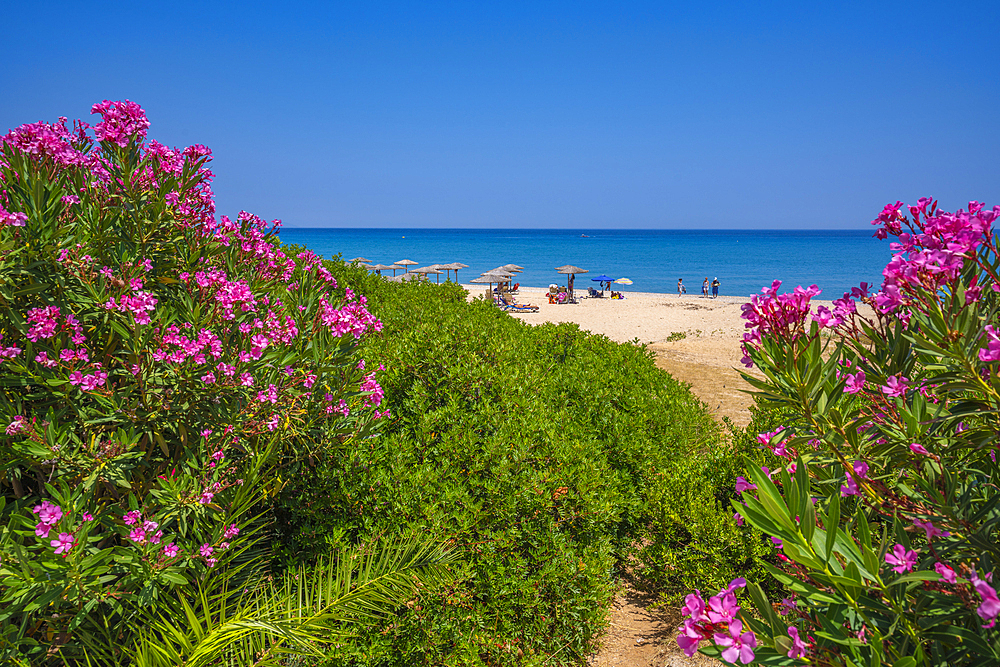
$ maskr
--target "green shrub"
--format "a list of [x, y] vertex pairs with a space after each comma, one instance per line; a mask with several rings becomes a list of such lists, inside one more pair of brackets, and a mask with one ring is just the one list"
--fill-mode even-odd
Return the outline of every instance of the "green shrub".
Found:
[[[421, 595], [396, 620], [332, 660], [337, 664], [358, 665], [566, 663], [580, 662], [602, 630], [617, 570], [644, 540], [673, 499], [665, 490], [663, 479], [678, 479], [682, 468], [693, 486], [704, 485], [713, 463], [700, 461], [719, 441], [720, 429], [686, 388], [655, 367], [651, 353], [639, 346], [618, 344], [569, 324], [528, 326], [480, 299], [467, 304], [464, 291], [454, 284], [391, 284], [350, 267], [331, 267], [339, 280], [370, 296], [369, 308], [384, 322], [382, 335], [368, 338], [360, 351], [369, 367], [382, 363], [387, 369], [380, 377], [390, 415], [377, 437], [321, 461], [287, 486], [281, 499], [282, 547], [288, 561], [311, 558], [332, 546], [365, 542], [375, 536], [421, 531], [461, 546], [469, 557], [459, 585]], [[711, 515], [722, 512], [711, 494], [689, 501]], [[704, 572], [701, 563], [684, 566]]]

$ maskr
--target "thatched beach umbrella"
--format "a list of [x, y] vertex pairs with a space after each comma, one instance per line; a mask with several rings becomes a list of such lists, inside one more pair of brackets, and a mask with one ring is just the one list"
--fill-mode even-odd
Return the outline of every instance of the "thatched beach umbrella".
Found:
[[[406, 259], [400, 260], [395, 262], [396, 265], [403, 267], [407, 267], [413, 265], [417, 265], [418, 263], [411, 260]], [[407, 271], [409, 269], [403, 269]]]
[[353, 264], [358, 263], [369, 264], [372, 260], [362, 257], [357, 257], [350, 260], [349, 259], [349, 263]]
[[509, 271], [513, 273], [522, 273], [525, 268], [515, 264], [507, 264], [499, 268]]
[[421, 279], [421, 274], [417, 273], [409, 272], [405, 272], [404, 274], [397, 276], [392, 277], [386, 279], [394, 282], [416, 281]]
[[[409, 273], [416, 273], [425, 275], [432, 274], [440, 275], [443, 272], [429, 266], [430, 267], [422, 267], [414, 270]], [[437, 281], [439, 283], [439, 277]]]
[[490, 286], [487, 293], [492, 296], [492, 285], [494, 282], [498, 282], [499, 278], [489, 274], [485, 274], [481, 276], [470, 281], [470, 283], [479, 284], [489, 284]]
[[512, 273], [498, 268], [489, 271], [480, 275], [483, 277], [488, 277], [493, 278], [495, 283], [501, 284], [508, 283], [514, 274]]
[[558, 273], [568, 275], [568, 283], [569, 301], [573, 302], [573, 290], [574, 278], [576, 274], [588, 273], [590, 271], [571, 265], [565, 265], [555, 269]]
[[370, 265], [368, 268], [377, 272], [378, 275], [381, 275], [381, 271], [390, 269], [394, 270], [400, 267], [390, 265], [376, 264], [374, 265]]
[[468, 265], [458, 262], [454, 262], [449, 265], [455, 272], [455, 279], [458, 283], [457, 275], [459, 269], [468, 268]]

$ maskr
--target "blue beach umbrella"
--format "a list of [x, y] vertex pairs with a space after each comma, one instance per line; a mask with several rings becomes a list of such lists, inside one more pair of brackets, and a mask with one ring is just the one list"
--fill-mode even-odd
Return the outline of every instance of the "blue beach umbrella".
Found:
[[601, 290], [603, 295], [604, 289], [603, 283], [607, 282], [610, 284], [614, 279], [603, 274], [602, 275], [592, 278], [592, 281], [597, 281], [601, 282]]

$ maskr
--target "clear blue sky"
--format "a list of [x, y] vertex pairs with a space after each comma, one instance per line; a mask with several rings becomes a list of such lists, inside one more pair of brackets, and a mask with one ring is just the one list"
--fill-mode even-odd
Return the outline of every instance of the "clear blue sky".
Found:
[[242, 208], [295, 227], [865, 228], [886, 202], [936, 195], [948, 209], [963, 206], [972, 198], [1000, 204], [1000, 2], [798, 2], [335, 3], [171, 2], [33, 3], [3, 1], [3, 65], [0, 69], [0, 130], [42, 119], [86, 117], [97, 100], [128, 98], [144, 106], [152, 122], [150, 136], [170, 145], [206, 144], [214, 150], [218, 212], [234, 215]]

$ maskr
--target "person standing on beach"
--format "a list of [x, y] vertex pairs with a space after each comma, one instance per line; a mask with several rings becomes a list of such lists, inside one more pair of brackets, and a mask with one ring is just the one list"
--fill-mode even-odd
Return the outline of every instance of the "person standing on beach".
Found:
[[704, 298], [707, 298], [709, 295], [709, 281], [708, 277], [705, 277], [702, 287], [702, 293]]
[[717, 298], [719, 290], [720, 283], [717, 277], [715, 277], [712, 282], [711, 286], [712, 290], [712, 298]]
[[679, 278], [678, 281], [677, 287], [678, 297], [679, 297], [686, 292], [686, 288], [684, 286], [682, 282], [682, 278]]

